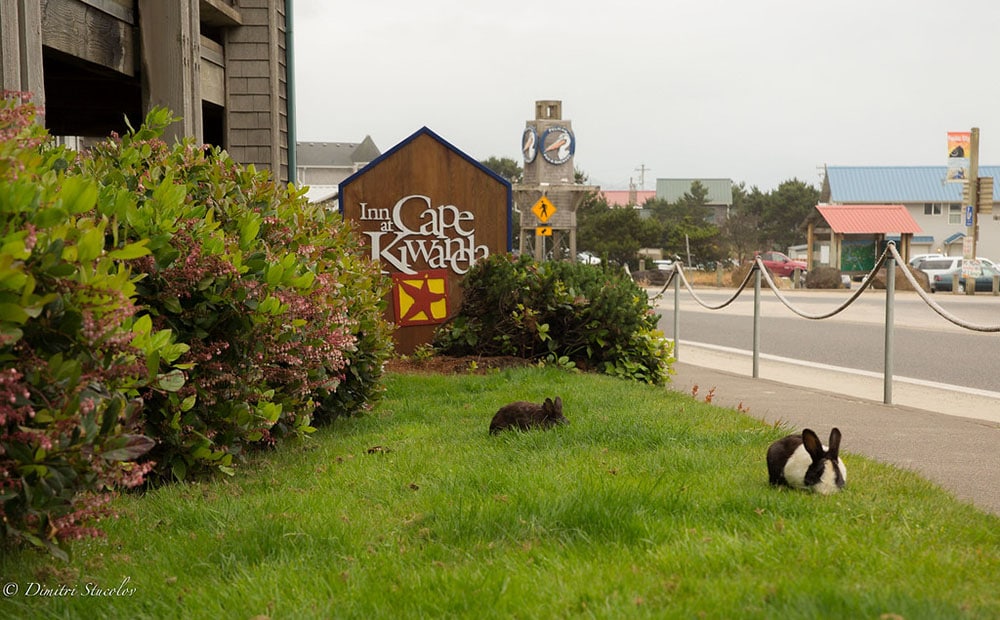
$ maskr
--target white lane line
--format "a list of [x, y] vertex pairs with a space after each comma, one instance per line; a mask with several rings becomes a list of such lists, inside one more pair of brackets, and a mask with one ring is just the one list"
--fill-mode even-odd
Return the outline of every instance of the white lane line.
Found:
[[[837, 366], [762, 353], [759, 358], [793, 365], [872, 378], [883, 381], [883, 374], [876, 372]], [[1000, 392], [986, 390], [970, 387], [953, 385], [907, 377], [894, 375], [892, 380], [918, 386], [952, 391], [989, 398], [1000, 399]], [[752, 357], [751, 351], [718, 345], [681, 340], [682, 346], [692, 346], [747, 357]]]

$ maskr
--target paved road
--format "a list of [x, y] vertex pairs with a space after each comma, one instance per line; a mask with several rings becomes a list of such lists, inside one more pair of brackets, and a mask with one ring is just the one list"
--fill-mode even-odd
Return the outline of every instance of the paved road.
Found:
[[[931, 309], [914, 292], [898, 292], [895, 303], [892, 402], [919, 405], [920, 401], [898, 401], [896, 394], [913, 392], [912, 386], [919, 385], [955, 396], [951, 409], [969, 415], [963, 393], [1000, 399], [1000, 364], [996, 363], [1000, 344], [1000, 333], [971, 331], [952, 324]], [[885, 295], [883, 291], [867, 291], [844, 312], [823, 320], [805, 320], [790, 312], [767, 290], [762, 292], [761, 323], [761, 360], [765, 365], [777, 360], [793, 366], [790, 379], [795, 380], [794, 364], [844, 372], [855, 377], [878, 378], [878, 382], [865, 381], [864, 397], [883, 400]], [[691, 347], [712, 347], [732, 358], [727, 362], [748, 373], [752, 372], [753, 291], [745, 291], [736, 301], [720, 310], [706, 310], [686, 291], [681, 291], [679, 359], [684, 360]], [[950, 314], [972, 324], [1000, 326], [1000, 297], [939, 295], [935, 296]], [[849, 291], [785, 291], [785, 296], [799, 310], [814, 314], [828, 313], [847, 299]], [[671, 293], [655, 302], [662, 317], [660, 324], [668, 338], [673, 338], [673, 298]], [[735, 290], [697, 290], [698, 298], [710, 305], [719, 305], [733, 296]], [[924, 399], [926, 390], [917, 390], [916, 399]], [[811, 386], [816, 378], [809, 376]]]
[[[1000, 334], [940, 330], [896, 325], [893, 332], [893, 376], [910, 378], [1000, 392], [1000, 365], [996, 362], [1000, 349]], [[760, 351], [766, 354], [816, 363], [881, 373], [885, 366], [885, 329], [883, 324], [849, 322], [833, 319], [809, 321], [794, 317], [763, 316], [760, 320]], [[688, 341], [749, 351], [753, 348], [752, 318], [711, 311], [682, 310], [680, 327], [681, 349]], [[673, 340], [672, 311], [667, 311], [660, 325], [666, 336]]]

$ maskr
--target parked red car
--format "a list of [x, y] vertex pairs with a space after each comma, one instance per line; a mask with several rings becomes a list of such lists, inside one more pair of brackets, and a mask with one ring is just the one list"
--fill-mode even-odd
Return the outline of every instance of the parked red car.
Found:
[[780, 252], [772, 251], [758, 253], [764, 265], [775, 275], [781, 277], [792, 277], [793, 273], [797, 268], [803, 277], [806, 274], [807, 268], [806, 262], [792, 259]]

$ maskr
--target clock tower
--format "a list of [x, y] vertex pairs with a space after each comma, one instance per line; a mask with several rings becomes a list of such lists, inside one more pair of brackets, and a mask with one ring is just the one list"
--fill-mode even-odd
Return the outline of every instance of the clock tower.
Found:
[[562, 118], [562, 102], [555, 100], [539, 100], [535, 106], [535, 119], [527, 121], [520, 140], [524, 168], [523, 183], [514, 186], [515, 201], [521, 214], [519, 251], [532, 253], [536, 259], [576, 260], [576, 210], [586, 194], [599, 188], [575, 183], [574, 157], [576, 150], [576, 138], [570, 121]]

